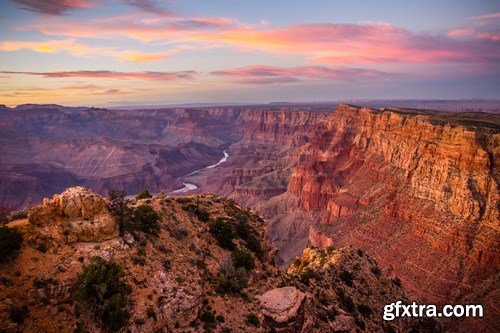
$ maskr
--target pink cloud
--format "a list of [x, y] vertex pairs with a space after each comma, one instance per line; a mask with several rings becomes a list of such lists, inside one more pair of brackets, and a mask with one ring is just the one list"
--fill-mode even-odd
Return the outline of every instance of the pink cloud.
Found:
[[478, 32], [477, 34], [477, 38], [480, 39], [484, 39], [489, 40], [495, 42], [500, 42], [500, 33], [499, 31], [495, 31], [491, 32], [491, 31], [489, 32]]
[[455, 37], [466, 36], [470, 36], [474, 34], [474, 29], [470, 28], [464, 28], [462, 29], [454, 29], [449, 31], [448, 34], [450, 36]]
[[61, 15], [65, 14], [70, 11], [76, 9], [80, 9], [92, 7], [92, 3], [95, 1], [83, 0], [11, 0], [15, 3], [21, 8], [27, 10], [44, 14], [51, 15]]
[[77, 37], [121, 38], [126, 37], [146, 42], [157, 41], [167, 41], [171, 43], [198, 43], [204, 45], [208, 44], [212, 47], [229, 47], [241, 50], [259, 51], [278, 54], [297, 54], [305, 57], [310, 62], [338, 66], [357, 64], [426, 63], [498, 63], [498, 47], [494, 38], [456, 39], [458, 35], [463, 36], [473, 32], [467, 29], [457, 29], [446, 35], [418, 34], [384, 23], [348, 24], [302, 24], [279, 28], [274, 28], [263, 25], [251, 26], [224, 18], [188, 18], [172, 17], [164, 18], [139, 16], [133, 14], [123, 16], [80, 23], [61, 20], [43, 20], [34, 27], [47, 35], [61, 35]]
[[210, 74], [230, 78], [232, 82], [248, 84], [264, 84], [287, 83], [308, 80], [351, 80], [377, 78], [387, 77], [396, 75], [374, 70], [350, 68], [333, 68], [317, 66], [278, 67], [274, 66], [255, 65], [246, 67], [217, 71]]
[[500, 18], [500, 12], [494, 12], [496, 13], [492, 13], [479, 16], [472, 17], [469, 19], [477, 20], [494, 19]]
[[166, 81], [182, 79], [192, 79], [198, 74], [194, 71], [164, 72], [122, 72], [103, 70], [98, 71], [70, 71], [48, 72], [33, 72], [11, 71], [1, 71], [2, 74], [9, 74], [26, 75], [41, 76], [47, 78], [78, 78], [101, 79], [117, 79], [126, 80], [131, 79], [155, 81]]

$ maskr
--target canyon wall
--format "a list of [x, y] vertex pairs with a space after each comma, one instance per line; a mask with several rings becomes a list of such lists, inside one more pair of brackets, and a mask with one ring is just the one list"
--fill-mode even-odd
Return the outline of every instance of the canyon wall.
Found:
[[296, 196], [298, 208], [315, 213], [317, 218], [309, 229], [309, 244], [320, 247], [350, 245], [362, 248], [378, 259], [382, 266], [401, 279], [406, 289], [419, 300], [440, 303], [454, 301], [473, 291], [484, 280], [496, 273], [499, 267], [499, 236], [498, 195], [500, 140], [497, 127], [479, 122], [457, 120], [444, 122], [436, 115], [400, 112], [388, 110], [376, 111], [370, 109], [341, 106], [333, 113], [325, 131], [314, 138], [302, 151], [299, 165], [292, 173], [286, 196]]

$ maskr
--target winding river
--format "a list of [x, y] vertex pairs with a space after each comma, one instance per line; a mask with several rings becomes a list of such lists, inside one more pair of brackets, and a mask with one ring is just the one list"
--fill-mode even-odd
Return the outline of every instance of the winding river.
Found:
[[[185, 176], [184, 177], [192, 176], [204, 170], [214, 168], [227, 161], [229, 155], [225, 149], [223, 152], [223, 156], [217, 163], [198, 170], [196, 170]], [[198, 186], [194, 184], [186, 182], [183, 182], [184, 187], [173, 191], [169, 193], [175, 194], [188, 192], [198, 188]]]

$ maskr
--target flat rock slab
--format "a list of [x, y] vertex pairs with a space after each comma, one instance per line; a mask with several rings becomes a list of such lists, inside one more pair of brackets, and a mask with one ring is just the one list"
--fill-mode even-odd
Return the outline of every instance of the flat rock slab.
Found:
[[262, 307], [264, 315], [273, 319], [277, 323], [284, 323], [289, 321], [296, 317], [305, 299], [306, 295], [295, 287], [288, 286], [288, 287], [279, 288], [271, 290], [258, 297]]

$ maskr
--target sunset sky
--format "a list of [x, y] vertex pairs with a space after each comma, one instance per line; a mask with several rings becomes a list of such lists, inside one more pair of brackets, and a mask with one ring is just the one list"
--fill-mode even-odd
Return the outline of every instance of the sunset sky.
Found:
[[447, 99], [476, 98], [500, 98], [500, 1], [456, 0], [385, 1], [335, 0], [314, 1], [254, 0], [183, 0], [174, 1], [107, 0], [0, 0], [0, 104], [47, 103], [95, 106], [146, 105], [203, 102], [331, 101], [339, 99], [376, 98], [443, 98]]

